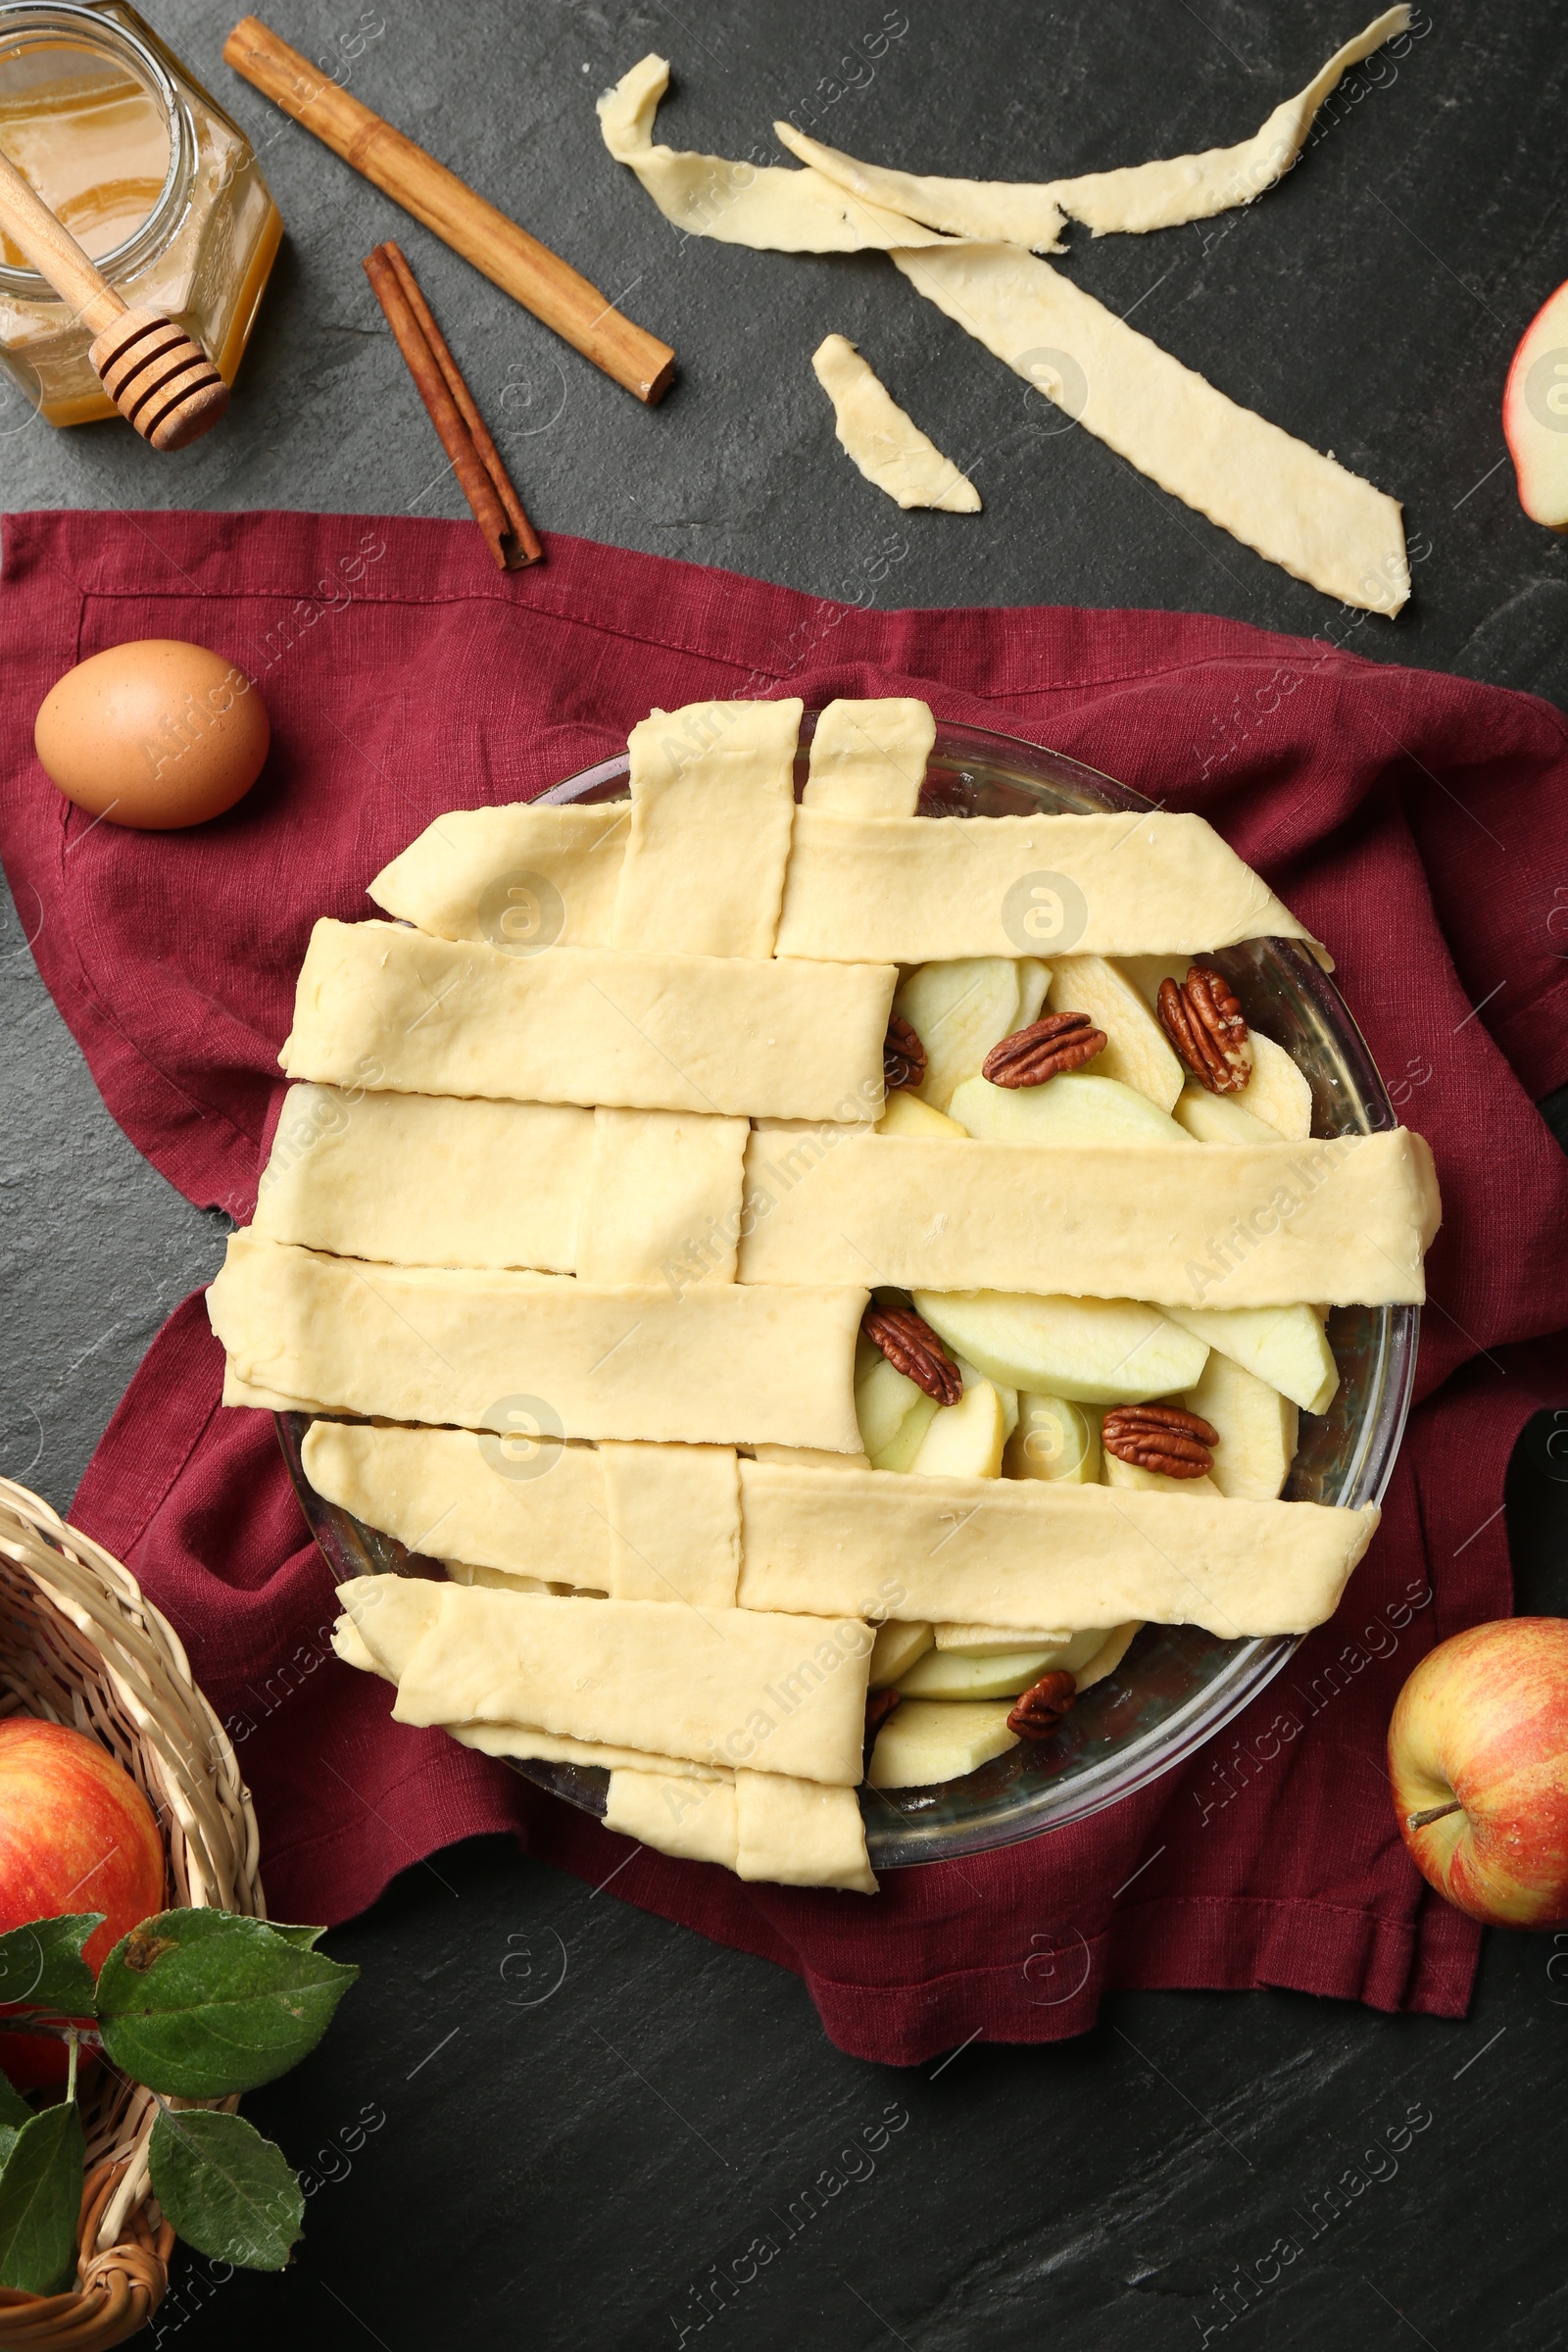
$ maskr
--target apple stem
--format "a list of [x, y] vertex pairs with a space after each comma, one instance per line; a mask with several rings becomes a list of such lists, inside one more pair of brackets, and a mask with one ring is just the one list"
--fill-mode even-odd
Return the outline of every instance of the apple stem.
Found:
[[68, 2078], [66, 2091], [66, 2100], [68, 2104], [74, 2100], [78, 2058], [79, 2036], [75, 2028], [68, 2030]]
[[24, 2016], [0, 2017], [0, 2034], [15, 2033], [71, 2040], [78, 2044], [102, 2047], [102, 2034], [95, 2031], [52, 2022], [43, 2017]]
[[1461, 1800], [1454, 1798], [1448, 1802], [1406, 1816], [1406, 1828], [1413, 1832], [1463, 1809]]

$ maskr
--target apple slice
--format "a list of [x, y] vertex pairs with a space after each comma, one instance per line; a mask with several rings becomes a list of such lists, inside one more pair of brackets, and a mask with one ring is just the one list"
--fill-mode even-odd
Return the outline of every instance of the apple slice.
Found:
[[980, 1379], [967, 1389], [957, 1404], [937, 1411], [909, 1467], [914, 1475], [937, 1477], [991, 1478], [1000, 1476], [1004, 1434], [1004, 1421], [1001, 1397], [989, 1379]]
[[1103, 1627], [1075, 1633], [1048, 1631], [1040, 1634], [988, 1626], [948, 1623], [934, 1626], [935, 1654], [990, 1659], [1022, 1651], [1040, 1655], [1043, 1662], [1032, 1679], [1045, 1672], [1056, 1669], [1074, 1671], [1091, 1657], [1106, 1636]]
[[[1238, 1145], [1277, 1144], [1281, 1139], [1279, 1131], [1235, 1097], [1213, 1095], [1199, 1084], [1188, 1084], [1175, 1103], [1173, 1116], [1191, 1138], [1201, 1143], [1225, 1146]], [[1251, 1087], [1246, 1090], [1250, 1102]]]
[[1015, 1028], [1019, 1000], [1018, 966], [1013, 958], [979, 957], [928, 963], [915, 970], [898, 991], [893, 1008], [912, 1026], [927, 1052], [927, 1069], [917, 1094], [934, 1108], [945, 1112], [956, 1085], [979, 1069], [991, 1048]]
[[874, 1128], [878, 1135], [913, 1136], [928, 1139], [962, 1140], [967, 1132], [954, 1120], [906, 1089], [898, 1089], [886, 1097], [886, 1109]]
[[[1225, 1354], [1310, 1414], [1325, 1413], [1339, 1387], [1338, 1369], [1321, 1322], [1310, 1305], [1276, 1307], [1192, 1310], [1169, 1305], [1164, 1311], [1172, 1322]], [[1192, 1388], [1197, 1382], [1174, 1385]]]
[[1188, 1479], [1182, 1479], [1152, 1471], [1141, 1465], [1127, 1462], [1108, 1452], [1103, 1455], [1102, 1481], [1107, 1487], [1152, 1493], [1166, 1493], [1185, 1495], [1200, 1494], [1215, 1496], [1221, 1492], [1212, 1477], [1205, 1475]]
[[1004, 1453], [1004, 1475], [1015, 1478], [1034, 1478], [1079, 1483], [1098, 1483], [1100, 1452], [1098, 1415], [1087, 1414], [1078, 1404], [1063, 1397], [1018, 1393], [1018, 1421]]
[[866, 1777], [869, 1786], [887, 1788], [928, 1786], [962, 1778], [1018, 1743], [1018, 1736], [1007, 1728], [1011, 1700], [949, 1702], [905, 1699], [880, 1728]]
[[1051, 967], [1035, 958], [1020, 958], [1016, 966], [1019, 989], [1019, 999], [1014, 1021], [1014, 1028], [1026, 1027], [1039, 1017], [1048, 996], [1053, 976]]
[[916, 1292], [915, 1308], [950, 1346], [963, 1354], [991, 1379], [1029, 1392], [1095, 1405], [1142, 1401], [1182, 1392], [1200, 1378], [1207, 1345], [1154, 1307], [1132, 1301], [977, 1292]]
[[1171, 1117], [1140, 1092], [1116, 1079], [1073, 1071], [1053, 1078], [1037, 1088], [999, 1088], [976, 1074], [959, 1083], [951, 1100], [951, 1115], [961, 1123], [969, 1135], [980, 1139], [1049, 1145], [1161, 1141], [1185, 1145], [1191, 1138]]
[[874, 1349], [874, 1359], [857, 1382], [855, 1392], [857, 1416], [865, 1449], [873, 1458], [894, 1440], [923, 1393], [915, 1382], [898, 1370], [879, 1349]]
[[1160, 982], [1167, 977], [1179, 982], [1184, 980], [1193, 958], [1183, 955], [1131, 955], [1114, 958], [1116, 967], [1152, 1009], [1156, 1005]]
[[951, 1702], [1017, 1696], [1056, 1663], [1054, 1647], [1019, 1647], [1015, 1642], [1012, 1649], [984, 1656], [931, 1648], [900, 1679], [898, 1687], [903, 1696], [936, 1699]]
[[933, 1646], [934, 1632], [930, 1623], [891, 1620], [879, 1627], [869, 1658], [868, 1687], [872, 1691], [890, 1687]]
[[1568, 282], [1549, 295], [1521, 339], [1510, 366], [1502, 400], [1502, 430], [1515, 464], [1519, 501], [1528, 516], [1558, 531], [1568, 529]]
[[1285, 1485], [1298, 1444], [1298, 1405], [1216, 1348], [1212, 1349], [1198, 1384], [1182, 1398], [1186, 1408], [1208, 1421], [1218, 1433], [1212, 1479], [1223, 1495], [1252, 1500], [1276, 1500]]
[[916, 1400], [893, 1437], [878, 1450], [867, 1448], [873, 1469], [891, 1472], [906, 1473], [909, 1471], [940, 1409], [935, 1400], [917, 1392]]
[[1252, 1074], [1244, 1095], [1247, 1107], [1287, 1141], [1305, 1141], [1311, 1134], [1312, 1101], [1310, 1085], [1288, 1053], [1271, 1039], [1254, 1030], [1250, 1032], [1252, 1054]]
[[1049, 997], [1056, 1011], [1077, 1010], [1086, 1013], [1107, 1038], [1106, 1047], [1094, 1062], [1094, 1075], [1127, 1084], [1168, 1114], [1182, 1090], [1184, 1071], [1149, 1005], [1134, 985], [1106, 958], [1093, 955], [1062, 958], [1054, 965]]
[[1141, 1629], [1142, 1621], [1132, 1621], [1115, 1628], [1102, 1640], [1101, 1646], [1074, 1675], [1078, 1694], [1109, 1675], [1119, 1664], [1134, 1637]]
[[[1014, 1388], [999, 1382], [992, 1382], [1002, 1405], [1004, 1447], [1009, 1443], [1017, 1427], [1019, 1418], [1019, 1392]], [[986, 1376], [959, 1354], [955, 1357], [965, 1390], [986, 1380]]]

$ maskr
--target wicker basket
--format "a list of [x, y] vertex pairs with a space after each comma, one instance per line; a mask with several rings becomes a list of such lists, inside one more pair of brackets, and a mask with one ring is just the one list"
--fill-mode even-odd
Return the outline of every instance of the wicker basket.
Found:
[[[0, 1716], [21, 1713], [70, 1725], [103, 1742], [152, 1803], [166, 1840], [170, 1902], [264, 1917], [256, 1818], [229, 1740], [194, 1681], [180, 1640], [121, 1564], [25, 1489], [0, 1478]], [[94, 2352], [119, 2343], [148, 2322], [165, 2293], [173, 2233], [151, 2199], [146, 2147], [157, 2108], [152, 2094], [101, 2064], [79, 2089], [87, 2155], [76, 2286], [50, 2298], [0, 2288], [0, 2348], [48, 2345], [55, 2352]]]

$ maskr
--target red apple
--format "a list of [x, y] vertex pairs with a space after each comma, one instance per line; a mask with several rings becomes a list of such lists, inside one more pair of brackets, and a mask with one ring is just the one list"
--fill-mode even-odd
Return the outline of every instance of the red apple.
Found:
[[[164, 1847], [156, 1821], [145, 1796], [105, 1747], [74, 1729], [26, 1717], [0, 1719], [0, 1931], [64, 1913], [101, 1911], [107, 1915], [83, 1949], [95, 1971], [121, 1936], [162, 1905], [165, 1878]], [[67, 2048], [61, 2040], [0, 2033], [0, 2067], [23, 2090], [65, 2081]]]
[[1441, 1643], [1418, 1664], [1398, 1696], [1389, 1730], [1389, 1764], [1401, 1835], [1418, 1867], [1433, 1886], [1460, 1910], [1491, 1924], [1537, 1928], [1568, 1920], [1568, 1619], [1526, 1617], [1475, 1627]]
[[1557, 530], [1568, 529], [1568, 285], [1564, 283], [1548, 298], [1526, 331], [1513, 357], [1503, 395], [1502, 421], [1504, 437], [1515, 464], [1520, 502], [1529, 516]]

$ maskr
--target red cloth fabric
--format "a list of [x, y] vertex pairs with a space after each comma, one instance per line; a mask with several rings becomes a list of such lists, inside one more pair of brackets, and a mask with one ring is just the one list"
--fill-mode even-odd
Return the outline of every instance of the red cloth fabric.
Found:
[[[219, 1407], [220, 1361], [198, 1295], [172, 1316], [118, 1411], [74, 1501], [76, 1521], [127, 1561], [182, 1636], [255, 1790], [273, 1912], [335, 1923], [371, 1901], [394, 1872], [465, 1833], [514, 1829], [532, 1854], [802, 1975], [835, 2042], [864, 2058], [908, 2063], [973, 2036], [1046, 2040], [1085, 2029], [1105, 1986], [1286, 1986], [1456, 2017], [1468, 2002], [1478, 1932], [1425, 1890], [1398, 1843], [1382, 1767], [1382, 1735], [1396, 1688], [1433, 1640], [1510, 1608], [1501, 1482], [1526, 1413], [1568, 1393], [1568, 1168], [1532, 1102], [1568, 1078], [1568, 724], [1543, 702], [1203, 617], [1058, 610], [879, 612], [806, 597], [732, 575], [558, 538], [541, 568], [498, 575], [470, 525], [285, 514], [62, 514], [11, 518], [1, 579], [3, 860], [42, 972], [126, 1135], [190, 1200], [247, 1216], [281, 1082], [274, 1063], [312, 920], [368, 914], [364, 883], [441, 809], [526, 797], [616, 750], [648, 708], [715, 696], [919, 693], [943, 715], [1053, 744], [1171, 807], [1200, 808], [1337, 954], [1340, 984], [1407, 1117], [1434, 1142], [1446, 1205], [1422, 1341], [1420, 1395], [1380, 1532], [1340, 1614], [1241, 1719], [1184, 1769], [1087, 1823], [973, 1861], [889, 1874], [877, 1900], [760, 1886], [637, 1848], [440, 1736], [392, 1726], [385, 1690], [330, 1655], [331, 1583], [302, 1525], [268, 1418]], [[187, 834], [138, 835], [68, 810], [34, 762], [30, 720], [44, 690], [78, 658], [138, 636], [187, 637], [220, 650], [259, 678], [275, 733], [264, 779], [228, 817]]]

